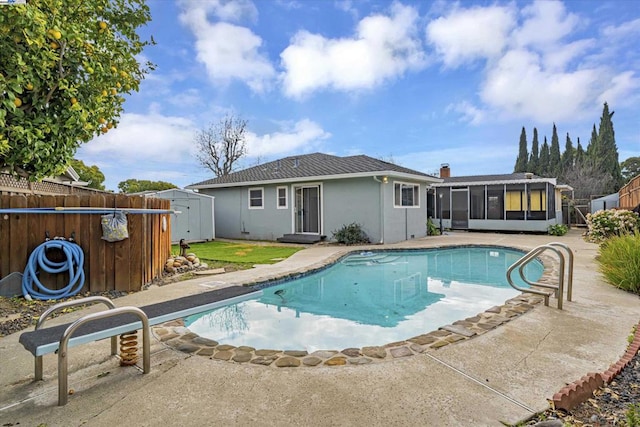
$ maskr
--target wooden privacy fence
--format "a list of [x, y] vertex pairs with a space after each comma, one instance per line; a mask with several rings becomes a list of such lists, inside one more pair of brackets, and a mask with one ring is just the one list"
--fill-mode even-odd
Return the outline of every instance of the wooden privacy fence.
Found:
[[[102, 239], [101, 214], [60, 213], [50, 214], [24, 213], [0, 213], [0, 279], [12, 272], [23, 272], [32, 251], [44, 241], [47, 233], [52, 238], [57, 236], [68, 238], [73, 236], [84, 252], [85, 283], [82, 291], [98, 292], [114, 290], [123, 291], [137, 291], [162, 275], [165, 263], [171, 252], [171, 234], [169, 213], [159, 214], [151, 213], [127, 214], [129, 238], [116, 242], [108, 242]], [[150, 209], [169, 210], [170, 200], [113, 194], [94, 194], [87, 195], [0, 195], [0, 209], [72, 207], [82, 207], [114, 209]], [[50, 289], [61, 289], [68, 284], [69, 274], [58, 274], [52, 275], [42, 272], [39, 280]], [[54, 258], [61, 255], [53, 253]]]
[[640, 205], [640, 174], [634, 178], [628, 183], [620, 189], [619, 194], [619, 204], [620, 208], [633, 209]]

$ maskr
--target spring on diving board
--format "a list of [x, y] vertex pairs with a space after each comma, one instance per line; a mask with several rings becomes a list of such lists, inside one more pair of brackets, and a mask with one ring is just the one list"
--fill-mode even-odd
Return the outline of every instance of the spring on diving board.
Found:
[[136, 364], [138, 360], [138, 342], [137, 331], [132, 331], [120, 335], [120, 366], [131, 366]]

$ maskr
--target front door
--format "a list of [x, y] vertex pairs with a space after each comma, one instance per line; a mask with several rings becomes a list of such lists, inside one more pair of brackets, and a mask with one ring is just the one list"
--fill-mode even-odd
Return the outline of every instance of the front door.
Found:
[[295, 215], [295, 233], [320, 234], [320, 211], [321, 207], [320, 194], [320, 185], [314, 185], [312, 186], [305, 186], [295, 187], [295, 205], [294, 209]]
[[452, 229], [468, 229], [468, 189], [461, 190], [453, 189], [452, 192], [451, 215], [452, 223]]

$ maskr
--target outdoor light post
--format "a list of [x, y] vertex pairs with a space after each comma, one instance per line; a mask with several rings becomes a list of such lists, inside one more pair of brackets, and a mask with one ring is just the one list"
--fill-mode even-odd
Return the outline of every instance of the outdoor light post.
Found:
[[439, 195], [439, 209], [440, 235], [444, 234], [443, 233], [443, 229], [442, 206], [442, 201], [443, 195], [441, 192]]

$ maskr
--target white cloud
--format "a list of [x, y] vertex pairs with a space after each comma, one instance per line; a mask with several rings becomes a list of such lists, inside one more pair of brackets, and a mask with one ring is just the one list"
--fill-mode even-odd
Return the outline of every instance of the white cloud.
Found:
[[135, 164], [141, 162], [156, 162], [177, 163], [192, 156], [195, 127], [191, 121], [182, 117], [164, 116], [154, 111], [147, 114], [141, 114], [127, 113], [123, 114], [117, 128], [111, 129], [108, 133], [94, 139], [82, 147], [82, 154], [84, 158], [89, 158], [98, 163], [112, 160], [121, 164]]
[[640, 34], [640, 18], [634, 20], [625, 22], [618, 26], [608, 26], [603, 29], [602, 32], [603, 35], [608, 38], [614, 38], [618, 39], [622, 38], [631, 37], [635, 35]]
[[567, 13], [562, 2], [553, 0], [536, 0], [530, 5], [522, 9], [522, 15], [526, 18], [521, 27], [514, 32], [513, 37], [516, 46], [521, 47], [547, 47], [552, 46], [561, 40], [572, 32], [579, 22], [579, 18], [573, 14]]
[[467, 101], [463, 101], [456, 104], [452, 104], [447, 107], [446, 112], [453, 111], [457, 112], [462, 115], [461, 121], [467, 122], [473, 124], [480, 124], [485, 120], [486, 116], [486, 112]]
[[540, 64], [540, 57], [534, 53], [523, 50], [514, 50], [509, 52], [489, 71], [480, 93], [481, 99], [488, 105], [515, 117], [521, 116], [528, 117], [544, 122], [572, 119], [586, 108], [590, 107], [599, 78], [597, 70], [578, 70], [571, 72], [550, 72], [543, 69]]
[[247, 133], [247, 152], [249, 157], [258, 157], [276, 155], [280, 155], [296, 151], [303, 150], [307, 151], [319, 145], [320, 141], [329, 138], [331, 134], [323, 130], [320, 125], [308, 119], [304, 119], [297, 122], [291, 127], [279, 132], [275, 132], [270, 134], [260, 135], [250, 132]]
[[640, 87], [640, 78], [636, 77], [634, 71], [628, 71], [619, 74], [613, 77], [607, 90], [602, 93], [599, 98], [599, 103], [601, 104], [607, 102], [611, 105], [632, 105], [637, 102], [640, 97], [638, 90]]
[[[568, 12], [562, 2], [551, 0], [536, 0], [518, 12], [514, 7], [490, 6], [464, 9], [457, 7], [430, 22], [426, 30], [427, 39], [432, 44], [445, 67], [460, 68], [475, 61], [483, 61], [482, 79], [477, 94], [478, 98], [459, 101], [447, 107], [447, 111], [455, 111], [461, 115], [461, 120], [474, 124], [484, 123], [487, 119], [502, 119], [525, 118], [545, 122], [580, 119], [592, 113], [594, 105], [601, 105], [602, 100], [621, 99], [625, 95], [638, 92], [639, 79], [631, 72], [635, 49], [627, 49], [623, 56], [621, 49], [640, 29], [640, 20], [629, 21], [618, 26], [605, 27], [601, 32], [610, 38], [580, 38], [580, 32], [587, 23], [577, 15]], [[616, 52], [616, 60], [606, 53]]]
[[595, 39], [584, 39], [563, 45], [560, 45], [546, 52], [543, 59], [545, 68], [548, 70], [554, 70], [561, 71], [567, 68], [573, 60], [582, 55], [587, 51], [591, 49], [595, 46]]
[[[224, 84], [234, 79], [244, 81], [253, 91], [262, 92], [268, 88], [270, 82], [275, 75], [275, 71], [265, 54], [261, 54], [262, 39], [247, 28], [223, 22], [211, 23], [206, 16], [213, 3], [189, 2], [180, 15], [181, 22], [190, 29], [196, 38], [196, 49], [198, 61], [204, 64], [211, 80], [218, 84]], [[218, 15], [226, 16], [232, 12], [214, 8]], [[220, 2], [212, 2], [216, 5]]]
[[517, 146], [512, 145], [501, 147], [493, 146], [493, 150], [478, 150], [478, 147], [486, 145], [487, 141], [473, 141], [465, 146], [449, 147], [444, 146], [440, 149], [410, 153], [400, 156], [393, 156], [399, 165], [438, 176], [441, 163], [449, 163], [452, 176], [478, 175], [502, 173], [509, 173], [513, 170], [496, 170], [496, 164], [505, 164], [512, 168], [513, 160], [517, 154]]
[[282, 75], [285, 95], [292, 97], [300, 97], [323, 88], [348, 91], [373, 88], [390, 79], [400, 76], [407, 70], [422, 68], [425, 64], [425, 58], [419, 38], [416, 36], [418, 15], [415, 9], [394, 2], [390, 16], [380, 15], [372, 15], [360, 20], [353, 38], [331, 39], [302, 30], [292, 37], [291, 44], [281, 53], [282, 65], [285, 70]]
[[491, 58], [500, 54], [506, 45], [509, 33], [515, 24], [515, 16], [513, 11], [510, 7], [493, 6], [484, 8], [476, 7], [469, 9], [456, 9], [445, 17], [440, 17], [427, 24], [426, 33], [427, 40], [435, 46], [436, 51], [441, 58], [445, 66], [452, 67], [478, 59]]
[[211, 13], [219, 19], [223, 21], [229, 21], [238, 22], [246, 19], [252, 21], [257, 20], [258, 12], [253, 2], [249, 0], [180, 0], [179, 3], [182, 9], [188, 13], [189, 10], [197, 9], [203, 11], [207, 14]]

